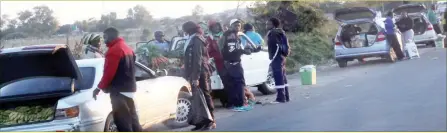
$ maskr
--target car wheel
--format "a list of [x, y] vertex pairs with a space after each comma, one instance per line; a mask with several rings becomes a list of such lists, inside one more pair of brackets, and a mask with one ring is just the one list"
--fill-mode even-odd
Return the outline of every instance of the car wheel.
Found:
[[190, 93], [181, 91], [180, 90], [177, 102], [177, 106], [176, 117], [172, 119], [168, 120], [167, 124], [166, 125], [171, 128], [179, 128], [186, 127], [189, 125], [188, 122], [188, 114], [190, 113], [191, 105], [191, 100], [192, 96]]
[[387, 56], [386, 55], [386, 60], [389, 62], [395, 62], [397, 58], [397, 56], [393, 48], [390, 48], [390, 50]]
[[347, 65], [348, 61], [343, 59], [339, 59], [341, 60], [337, 60], [338, 65], [340, 68], [344, 68], [348, 66]]
[[109, 114], [106, 120], [105, 126], [104, 128], [104, 132], [118, 132], [116, 124], [114, 123], [114, 119], [112, 114]]
[[267, 78], [267, 81], [262, 84], [258, 86], [258, 91], [259, 91], [264, 95], [268, 95], [276, 93], [276, 89], [274, 88], [275, 86], [275, 82], [273, 76], [273, 72], [271, 71], [270, 70]]

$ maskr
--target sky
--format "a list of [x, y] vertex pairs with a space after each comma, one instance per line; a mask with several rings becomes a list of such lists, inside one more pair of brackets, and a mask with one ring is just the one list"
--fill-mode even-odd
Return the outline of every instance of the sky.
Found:
[[[148, 9], [153, 17], [156, 18], [170, 17], [175, 18], [187, 15], [191, 15], [193, 9], [197, 4], [203, 7], [205, 14], [211, 14], [220, 12], [231, 9], [235, 9], [238, 5], [238, 1], [0, 1], [0, 13], [9, 15], [10, 18], [16, 18], [18, 12], [31, 9], [36, 6], [45, 5], [54, 11], [54, 16], [59, 20], [60, 24], [69, 24], [73, 23], [77, 20], [85, 20], [92, 18], [100, 19], [101, 14], [105, 14], [111, 12], [117, 12], [118, 18], [123, 18], [127, 15], [127, 10], [137, 5], [142, 5]], [[241, 1], [241, 7], [245, 7], [253, 2], [248, 1]]]

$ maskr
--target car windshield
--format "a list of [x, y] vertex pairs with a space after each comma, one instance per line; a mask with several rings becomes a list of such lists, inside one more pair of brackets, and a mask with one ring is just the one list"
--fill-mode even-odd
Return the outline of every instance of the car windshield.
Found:
[[81, 90], [89, 89], [93, 87], [93, 84], [95, 79], [95, 75], [96, 69], [93, 67], [80, 67], [79, 69], [82, 76], [82, 78], [81, 80], [77, 80], [75, 86], [76, 89]]

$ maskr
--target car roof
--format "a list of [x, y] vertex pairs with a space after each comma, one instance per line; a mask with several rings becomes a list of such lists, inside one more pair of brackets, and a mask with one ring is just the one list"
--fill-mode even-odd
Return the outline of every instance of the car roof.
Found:
[[54, 50], [54, 48], [61, 46], [67, 46], [64, 44], [41, 44], [39, 45], [33, 45], [17, 47], [10, 48], [6, 48], [0, 49], [0, 54], [12, 53], [28, 51], [45, 50]]

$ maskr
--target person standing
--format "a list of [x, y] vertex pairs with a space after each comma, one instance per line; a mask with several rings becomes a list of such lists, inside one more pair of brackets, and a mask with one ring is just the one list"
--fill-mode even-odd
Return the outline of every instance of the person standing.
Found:
[[[207, 130], [216, 128], [214, 117], [214, 107], [212, 97], [211, 98], [210, 77], [211, 75], [208, 61], [209, 59], [207, 48], [207, 44], [202, 32], [200, 26], [195, 23], [191, 21], [187, 21], [189, 22], [184, 23], [182, 27], [183, 29], [189, 37], [185, 44], [188, 45], [185, 52], [184, 61], [185, 72], [184, 78], [188, 80], [194, 87], [192, 87], [193, 95], [197, 90], [194, 89], [201, 89], [205, 98], [206, 106], [207, 106], [213, 120], [205, 120], [196, 124], [194, 129], [192, 129], [193, 131], [202, 130]], [[202, 113], [198, 115], [203, 115]]]
[[243, 47], [241, 40], [238, 36], [241, 29], [241, 23], [239, 19], [234, 19], [230, 21], [231, 29], [225, 31], [222, 37], [219, 42], [219, 48], [222, 54], [224, 62], [224, 65], [228, 73], [228, 82], [231, 83], [231, 87], [229, 87], [227, 95], [228, 95], [228, 106], [234, 111], [247, 111], [252, 109], [252, 107], [248, 105], [244, 105], [244, 90], [245, 86], [244, 71], [241, 64], [241, 58], [242, 54], [251, 54], [251, 47]]
[[393, 18], [394, 15], [393, 12], [388, 12], [387, 15], [385, 22], [384, 20], [385, 25], [386, 35], [386, 39], [390, 45], [394, 50], [398, 59], [401, 60], [404, 58], [403, 50], [401, 48], [401, 43], [400, 45], [396, 35], [396, 31], [395, 24]]
[[259, 47], [263, 45], [264, 43], [264, 41], [261, 35], [255, 31], [254, 26], [252, 24], [248, 23], [246, 23], [246, 25], [245, 23], [243, 27], [244, 31], [244, 35], [245, 33], [248, 37], [254, 44], [255, 45]]
[[105, 56], [104, 73], [98, 86], [93, 92], [93, 97], [96, 101], [96, 97], [101, 90], [106, 93], [110, 92], [110, 97], [112, 106], [114, 122], [116, 124], [118, 131], [123, 132], [138, 132], [142, 131], [142, 129], [138, 119], [133, 98], [136, 91], [135, 66], [135, 55], [133, 51], [125, 42], [123, 38], [119, 37], [119, 33], [117, 29], [113, 28], [107, 28], [104, 32], [104, 39], [108, 50]]
[[402, 13], [401, 17], [397, 23], [396, 23], [398, 27], [402, 34], [402, 38], [403, 48], [405, 52], [406, 47], [406, 43], [408, 43], [408, 41], [413, 41], [414, 33], [413, 29], [414, 25], [413, 19], [409, 17], [407, 12], [402, 12]]
[[100, 49], [101, 45], [101, 36], [98, 34], [97, 34], [91, 33], [93, 34], [88, 34], [86, 35], [82, 38], [80, 43], [84, 44], [83, 51], [84, 51], [82, 55], [81, 54], [81, 59], [99, 58], [102, 58], [103, 56], [103, 55]]
[[280, 23], [279, 19], [275, 18], [270, 18], [266, 23], [266, 29], [268, 29], [267, 37], [268, 41], [267, 42], [269, 54], [269, 59], [272, 60], [270, 66], [273, 72], [273, 76], [275, 81], [275, 87], [277, 90], [277, 96], [275, 101], [272, 101], [272, 103], [282, 103], [289, 102], [290, 100], [289, 93], [285, 68], [286, 59], [290, 52], [289, 50], [289, 46], [287, 38], [284, 31], [280, 27]]
[[439, 22], [438, 18], [436, 14], [436, 6], [437, 5], [433, 4], [430, 9], [429, 11], [428, 9], [427, 15], [430, 22], [433, 26], [434, 31], [435, 29], [436, 34], [440, 34], [442, 33]]

